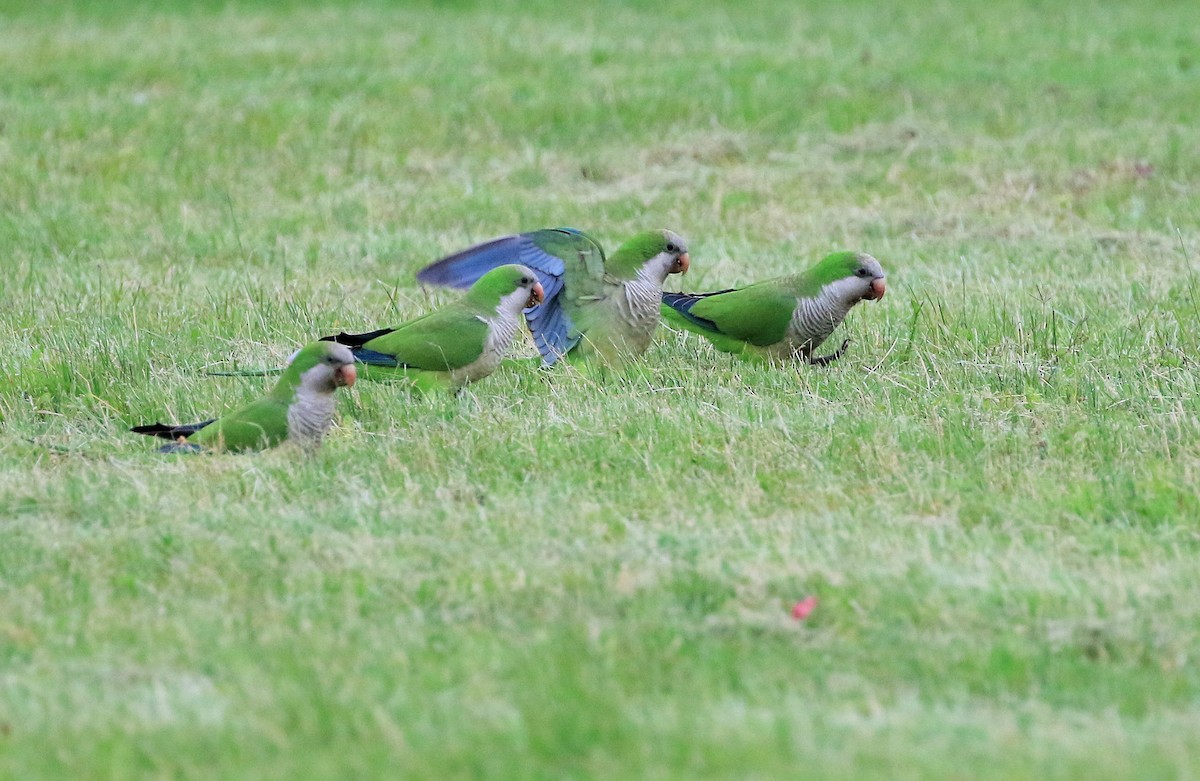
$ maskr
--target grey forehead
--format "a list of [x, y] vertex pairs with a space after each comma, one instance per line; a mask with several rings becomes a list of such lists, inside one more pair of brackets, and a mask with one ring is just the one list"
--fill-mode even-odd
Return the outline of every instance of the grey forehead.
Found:
[[335, 343], [331, 347], [329, 354], [333, 357], [344, 363], [354, 363], [354, 357], [350, 348], [344, 345]]
[[881, 264], [872, 256], [865, 253], [859, 253], [858, 258], [859, 262], [866, 268], [873, 273], [879, 276], [883, 276], [884, 274]]
[[663, 231], [665, 239], [670, 243], [674, 243], [682, 253], [687, 251], [687, 242], [681, 235], [669, 230], [665, 230]]

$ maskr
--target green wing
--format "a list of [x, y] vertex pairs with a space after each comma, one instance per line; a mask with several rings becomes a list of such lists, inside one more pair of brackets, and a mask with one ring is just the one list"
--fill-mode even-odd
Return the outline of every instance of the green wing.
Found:
[[684, 309], [673, 305], [683, 316], [703, 329], [760, 347], [776, 344], [784, 339], [796, 306], [796, 297], [789, 287], [780, 284], [778, 280], [772, 280], [737, 289], [698, 297]]
[[[540, 230], [529, 235], [532, 242], [546, 254], [561, 261], [561, 269], [555, 269], [559, 278], [546, 293], [547, 300], [555, 298], [567, 316], [573, 319], [591, 303], [608, 297], [615, 288], [615, 281], [606, 279], [605, 263], [606, 258], [600, 245], [587, 234], [569, 229]], [[575, 326], [578, 330], [581, 326], [577, 321]]]
[[287, 404], [267, 397], [260, 399], [222, 417], [188, 437], [188, 442], [215, 449], [223, 448], [232, 451], [256, 450], [276, 446], [287, 438]]
[[433, 371], [448, 371], [466, 366], [476, 361], [483, 354], [489, 326], [469, 307], [461, 302], [438, 310], [404, 324], [392, 331], [362, 344], [363, 349], [394, 357], [401, 367]]
[[606, 258], [598, 243], [588, 237], [583, 236], [587, 243], [576, 243], [573, 253], [563, 253], [558, 255], [564, 259], [563, 290], [558, 298], [568, 326], [566, 344], [573, 348], [584, 334], [590, 334], [594, 338], [600, 337], [599, 332], [611, 325], [609, 321], [612, 315], [604, 304], [621, 290], [621, 281], [608, 276], [605, 266]]

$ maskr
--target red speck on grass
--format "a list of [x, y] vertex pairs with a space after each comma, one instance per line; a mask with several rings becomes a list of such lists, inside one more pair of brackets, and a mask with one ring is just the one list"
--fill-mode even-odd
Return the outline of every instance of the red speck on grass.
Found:
[[815, 608], [817, 604], [817, 598], [811, 595], [794, 604], [791, 610], [792, 617], [797, 620], [806, 620]]

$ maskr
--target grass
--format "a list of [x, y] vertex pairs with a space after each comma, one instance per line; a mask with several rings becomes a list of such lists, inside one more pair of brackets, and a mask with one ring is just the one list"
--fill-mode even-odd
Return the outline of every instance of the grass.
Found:
[[[638, 4], [569, 8], [555, 4], [53, 3], [0, 5], [0, 696], [0, 777], [23, 778], [455, 778], [1180, 778], [1200, 773], [1200, 494], [1200, 415], [1194, 357], [1200, 350], [1200, 135], [1200, 28], [1183, 23], [1188, 3], [1087, 1], [1066, 7], [1007, 0], [992, 3]], [[415, 399], [392, 387], [363, 384], [341, 398], [341, 424], [319, 455], [162, 459], [124, 428], [156, 419], [193, 420], [256, 396], [263, 382], [202, 377], [204, 366], [276, 362], [313, 335], [392, 324], [451, 296], [416, 289], [412, 272], [441, 254], [493, 235], [565, 223], [589, 229], [610, 246], [644, 227], [671, 226], [691, 239], [690, 289], [711, 289], [789, 272], [843, 246], [872, 252], [889, 272], [890, 294], [849, 317], [850, 355], [828, 371], [740, 365], [685, 334], [664, 333], [640, 368], [601, 382], [571, 373], [500, 372], [457, 398]], [[807, 622], [789, 618], [790, 604], [812, 593], [820, 602]]]

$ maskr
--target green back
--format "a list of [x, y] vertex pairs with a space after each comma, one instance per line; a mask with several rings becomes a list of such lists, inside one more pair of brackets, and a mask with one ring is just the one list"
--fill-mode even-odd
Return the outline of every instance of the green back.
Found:
[[[575, 261], [574, 267], [585, 266], [598, 277], [603, 275], [606, 258], [602, 248], [597, 241], [585, 233], [574, 229], [565, 228], [561, 229], [547, 229], [535, 231], [528, 235], [533, 244], [547, 254], [562, 260], [568, 269], [573, 267], [571, 261]], [[569, 272], [564, 268], [564, 275]]]
[[257, 450], [276, 446], [287, 438], [288, 431], [287, 418], [288, 405], [268, 395], [222, 417], [188, 437], [188, 441], [208, 448], [235, 451]]
[[765, 281], [739, 289], [712, 295], [697, 302], [690, 310], [691, 315], [713, 322], [720, 333], [757, 346], [771, 345], [783, 340], [796, 306], [796, 298], [792, 278]]
[[366, 342], [363, 348], [395, 357], [402, 365], [423, 370], [446, 372], [469, 365], [482, 356], [489, 327], [479, 317], [493, 314], [497, 300], [491, 302], [491, 311], [473, 301], [469, 297], [401, 325], [396, 330]]

